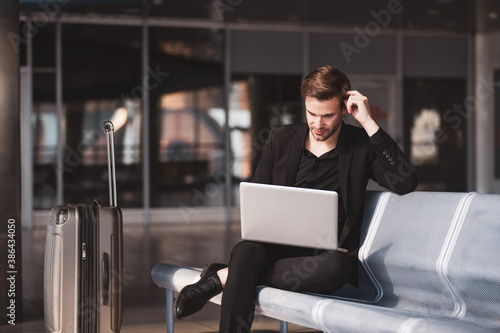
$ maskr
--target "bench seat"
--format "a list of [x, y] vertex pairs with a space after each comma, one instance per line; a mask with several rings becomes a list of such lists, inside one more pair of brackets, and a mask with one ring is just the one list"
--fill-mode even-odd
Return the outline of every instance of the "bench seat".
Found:
[[[359, 252], [360, 268], [360, 287], [345, 286], [331, 295], [305, 294], [261, 286], [257, 290], [257, 311], [265, 316], [328, 332], [437, 332], [500, 332], [500, 272], [497, 267], [500, 259], [500, 196], [470, 193], [416, 192], [401, 196], [386, 192], [374, 192], [367, 195], [365, 214], [362, 227], [362, 245]], [[172, 301], [174, 293], [199, 279], [200, 269], [177, 266], [161, 263], [152, 268], [152, 276], [157, 285], [167, 290], [167, 332], [173, 333]], [[210, 301], [220, 304], [221, 294]], [[282, 331], [286, 331], [286, 325], [282, 324]]]
[[[389, 309], [381, 307], [328, 297], [321, 295], [297, 293], [274, 288], [261, 286], [257, 292], [257, 311], [262, 315], [286, 322], [291, 322], [295, 324], [320, 330], [327, 332], [331, 331], [331, 327], [335, 327], [335, 332], [418, 332], [427, 333], [432, 332], [447, 333], [496, 332], [457, 320]], [[156, 264], [152, 271], [153, 278], [157, 285], [173, 292], [178, 292], [183, 286], [196, 282], [199, 278], [201, 270], [185, 267], [166, 264]], [[170, 311], [167, 315], [168, 326], [173, 327], [173, 318]], [[220, 305], [221, 294], [210, 301]], [[173, 293], [167, 296], [172, 297]], [[172, 329], [167, 332], [172, 333]]]

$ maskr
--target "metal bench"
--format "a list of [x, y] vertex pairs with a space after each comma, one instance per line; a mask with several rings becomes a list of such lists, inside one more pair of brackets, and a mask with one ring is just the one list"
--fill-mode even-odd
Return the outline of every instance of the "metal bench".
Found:
[[[491, 195], [468, 193], [416, 192], [402, 196], [386, 192], [374, 192], [367, 194], [362, 233], [362, 245], [359, 252], [360, 266], [360, 288], [347, 285], [331, 295], [306, 294], [293, 292], [262, 286], [257, 289], [257, 310], [263, 315], [282, 321], [281, 331], [286, 332], [288, 322], [328, 332], [468, 332], [500, 332], [500, 269], [496, 268], [500, 261], [500, 195]], [[200, 270], [165, 264], [157, 264], [152, 271], [152, 277], [159, 286], [167, 289], [167, 332], [173, 332], [172, 302], [174, 293], [199, 279]], [[220, 295], [211, 301], [220, 304]]]

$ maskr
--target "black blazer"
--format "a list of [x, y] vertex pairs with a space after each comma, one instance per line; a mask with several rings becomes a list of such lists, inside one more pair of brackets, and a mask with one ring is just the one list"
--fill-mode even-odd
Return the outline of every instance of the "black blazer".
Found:
[[[347, 218], [345, 225], [339, 237], [339, 247], [348, 249], [350, 255], [357, 256], [357, 251], [359, 247], [360, 227], [363, 216], [365, 192], [368, 180], [371, 178], [384, 187], [398, 194], [403, 194], [413, 191], [416, 187], [418, 182], [412, 166], [392, 138], [381, 129], [370, 138], [364, 129], [356, 127], [343, 123], [337, 147], [339, 151], [339, 173], [342, 196]], [[270, 133], [263, 150], [261, 158], [253, 178], [253, 182], [280, 185], [293, 186], [299, 166], [301, 154], [308, 134], [308, 124], [295, 124], [273, 128]]]

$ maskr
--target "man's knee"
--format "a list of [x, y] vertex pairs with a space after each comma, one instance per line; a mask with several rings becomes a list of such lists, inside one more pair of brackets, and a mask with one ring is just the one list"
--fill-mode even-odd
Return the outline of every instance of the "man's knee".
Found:
[[255, 242], [247, 241], [241, 241], [240, 243], [236, 244], [233, 248], [231, 252], [231, 258], [235, 258], [247, 260], [252, 260], [250, 259], [254, 258], [266, 257], [266, 252], [263, 244]]
[[229, 267], [234, 269], [236, 265], [240, 267], [248, 267], [246, 268], [255, 267], [263, 267], [267, 264], [268, 260], [268, 254], [266, 250], [265, 245], [261, 243], [248, 241], [242, 241], [234, 246], [231, 252]]

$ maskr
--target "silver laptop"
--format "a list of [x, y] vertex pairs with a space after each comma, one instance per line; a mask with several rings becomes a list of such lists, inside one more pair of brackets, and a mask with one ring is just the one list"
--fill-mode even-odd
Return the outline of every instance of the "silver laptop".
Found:
[[263, 184], [242, 182], [240, 188], [241, 229], [242, 239], [247, 240], [266, 242], [331, 250], [338, 250], [338, 194], [333, 191], [320, 190]]

